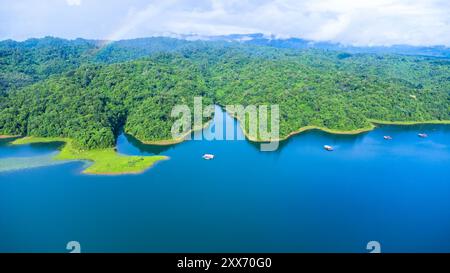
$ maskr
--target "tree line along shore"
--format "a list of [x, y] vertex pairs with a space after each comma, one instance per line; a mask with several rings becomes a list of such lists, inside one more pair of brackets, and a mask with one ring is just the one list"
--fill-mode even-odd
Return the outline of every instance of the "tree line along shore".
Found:
[[[130, 41], [125, 44], [113, 43], [105, 47], [89, 40], [69, 40], [45, 38], [22, 42], [0, 41], [0, 139], [9, 136], [31, 136], [41, 139], [64, 138], [66, 145], [64, 151], [85, 151], [82, 157], [93, 158], [89, 151], [109, 151], [108, 157], [113, 158], [117, 136], [122, 131], [145, 143], [165, 145], [181, 141], [172, 139], [171, 128], [176, 119], [170, 115], [174, 106], [182, 104], [192, 108], [194, 97], [202, 96], [204, 104], [231, 105], [280, 105], [280, 141], [309, 129], [320, 129], [330, 133], [353, 134], [373, 129], [376, 124], [383, 124], [450, 123], [450, 60], [446, 58], [366, 53], [351, 54], [334, 50], [277, 48], [224, 42], [189, 42], [180, 40], [152, 39], [146, 43]], [[251, 141], [265, 141], [257, 136], [249, 136], [247, 123], [240, 126]], [[144, 159], [145, 165], [149, 165], [151, 160]], [[124, 165], [133, 164], [125, 160]]]

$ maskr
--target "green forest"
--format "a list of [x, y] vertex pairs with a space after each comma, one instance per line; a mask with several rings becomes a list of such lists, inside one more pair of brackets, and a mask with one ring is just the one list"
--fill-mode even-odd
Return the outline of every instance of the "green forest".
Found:
[[333, 50], [309, 48], [301, 49], [280, 48], [231, 42], [191, 42], [167, 38], [138, 39], [107, 44], [103, 42], [78, 39], [72, 41], [48, 37], [43, 39], [34, 39], [23, 42], [7, 41], [0, 42], [0, 135], [12, 135], [42, 137], [60, 137], [73, 139], [76, 146], [85, 149], [108, 148], [114, 146], [117, 136], [122, 130], [142, 141], [157, 141], [171, 138], [171, 128], [174, 121], [170, 114], [173, 106], [179, 104], [193, 105], [194, 96], [203, 96], [204, 103], [255, 105], [279, 104], [281, 113], [280, 136], [285, 136], [306, 126], [312, 126], [340, 131], [350, 131], [372, 127], [373, 121], [398, 122], [437, 122], [450, 120], [450, 59], [441, 57], [370, 53], [350, 53]]

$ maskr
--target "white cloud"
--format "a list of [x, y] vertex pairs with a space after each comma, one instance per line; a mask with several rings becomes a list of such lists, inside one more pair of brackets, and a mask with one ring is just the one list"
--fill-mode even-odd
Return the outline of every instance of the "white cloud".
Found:
[[267, 34], [273, 34], [280, 37], [300, 37], [313, 40], [342, 42], [346, 44], [369, 45], [409, 44], [418, 45], [441, 44], [450, 45], [450, 6], [448, 1], [392, 0], [364, 1], [354, 0], [332, 0], [310, 1], [287, 0], [259, 1], [221, 1], [217, 0], [205, 1], [187, 1], [175, 0], [168, 3], [162, 0], [159, 5], [155, 2], [140, 11], [131, 11], [127, 18], [133, 18], [120, 27], [119, 34], [112, 37], [127, 38], [167, 32], [184, 34], [189, 33], [196, 33], [202, 35], [219, 35], [237, 33], [250, 33], [259, 32]]
[[[40, 35], [51, 35], [72, 38], [76, 37], [121, 39], [152, 36], [164, 33], [215, 35], [238, 33], [245, 34], [258, 32], [266, 34], [272, 34], [278, 37], [298, 37], [321, 41], [330, 41], [360, 45], [383, 45], [398, 44], [429, 45], [442, 44], [450, 46], [450, 0], [373, 0], [369, 1], [355, 0], [168, 0], [109, 0], [83, 1], [81, 9], [68, 9], [67, 5], [81, 5], [81, 0], [66, 0], [65, 3], [59, 0], [22, 0], [13, 2], [9, 5], [0, 5], [0, 38], [19, 38]], [[54, 4], [58, 1], [64, 6]]]
[[80, 0], [66, 0], [67, 5], [72, 6], [80, 6], [82, 3], [82, 1]]

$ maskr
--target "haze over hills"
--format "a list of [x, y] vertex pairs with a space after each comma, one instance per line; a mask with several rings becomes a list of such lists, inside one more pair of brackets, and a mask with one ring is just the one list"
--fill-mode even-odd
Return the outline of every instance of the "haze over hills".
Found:
[[[177, 34], [173, 33], [160, 36], [114, 41], [110, 41], [86, 39], [78, 38], [80, 39], [70, 40], [73, 44], [91, 44], [95, 46], [103, 46], [104, 44], [113, 45], [122, 48], [131, 48], [135, 50], [140, 50], [146, 53], [157, 51], [168, 51], [173, 50], [191, 43], [202, 41], [217, 42], [238, 43], [252, 45], [268, 46], [277, 48], [300, 49], [306, 49], [311, 48], [341, 51], [352, 53], [367, 53], [390, 54], [418, 55], [450, 58], [450, 48], [443, 45], [427, 46], [396, 45], [386, 46], [356, 46], [330, 42], [318, 42], [310, 40], [298, 38], [278, 38], [274, 35], [266, 35], [261, 33], [249, 34], [238, 34], [211, 36], [192, 34]], [[40, 39], [32, 38], [22, 42], [10, 40], [5, 40], [0, 42], [2, 44], [14, 45], [15, 44], [22, 44], [26, 46], [37, 46], [45, 44], [47, 38], [57, 39], [59, 38], [47, 37], [44, 39]], [[52, 42], [48, 39], [47, 42]]]
[[302, 49], [313, 48], [343, 51], [353, 53], [371, 53], [394, 54], [417, 55], [444, 57], [450, 57], [450, 48], [443, 45], [429, 46], [394, 45], [390, 46], [358, 46], [346, 45], [338, 43], [328, 42], [318, 42], [310, 40], [298, 38], [278, 38], [274, 35], [266, 35], [259, 33], [254, 34], [237, 34], [217, 36], [187, 35], [171, 35], [175, 38], [190, 40], [222, 41], [233, 42], [238, 42], [246, 44], [269, 46], [280, 48]]

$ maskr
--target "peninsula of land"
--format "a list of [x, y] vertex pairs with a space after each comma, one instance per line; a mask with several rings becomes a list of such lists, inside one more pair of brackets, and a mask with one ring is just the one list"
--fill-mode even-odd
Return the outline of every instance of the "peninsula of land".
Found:
[[25, 137], [16, 140], [11, 143], [13, 145], [21, 145], [37, 143], [46, 143], [59, 142], [63, 144], [61, 151], [54, 158], [54, 160], [75, 161], [89, 161], [93, 163], [82, 172], [85, 174], [110, 175], [137, 174], [144, 172], [158, 162], [169, 158], [165, 156], [133, 156], [121, 155], [113, 148], [101, 149], [85, 150], [77, 149], [74, 145], [72, 139], [61, 138]]

